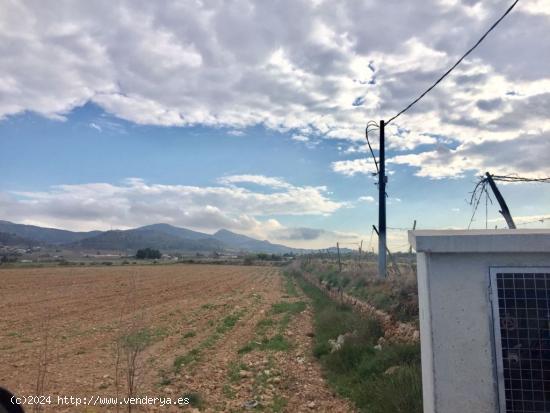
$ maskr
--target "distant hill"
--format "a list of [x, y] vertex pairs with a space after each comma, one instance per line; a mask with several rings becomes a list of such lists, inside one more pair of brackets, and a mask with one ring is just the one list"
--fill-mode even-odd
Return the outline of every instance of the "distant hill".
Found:
[[[135, 252], [135, 250], [148, 247], [160, 250], [164, 252], [212, 252], [217, 251], [267, 253], [283, 254], [291, 252], [298, 253], [307, 252], [307, 250], [296, 249], [282, 245], [259, 240], [223, 229], [212, 235], [170, 225], [163, 223], [149, 225], [134, 229], [122, 230], [79, 232], [12, 223], [7, 221], [0, 221], [0, 233], [4, 233], [3, 239], [7, 242], [3, 245], [32, 245], [31, 243], [69, 248], [70, 249]], [[23, 244], [12, 244], [16, 242]]]
[[24, 238], [52, 245], [59, 245], [78, 241], [101, 233], [100, 231], [80, 232], [75, 232], [64, 230], [35, 226], [31, 225], [17, 224], [7, 221], [0, 220], [0, 232], [9, 233]]
[[12, 233], [0, 232], [0, 245], [9, 246], [28, 247], [32, 247], [40, 245], [41, 243], [35, 240], [24, 238]]
[[278, 244], [273, 244], [268, 241], [262, 241], [243, 235], [239, 234], [223, 229], [213, 234], [213, 237], [222, 242], [231, 248], [240, 251], [260, 252], [280, 254], [299, 251], [298, 250]]
[[181, 238], [198, 240], [206, 238], [212, 238], [212, 236], [208, 234], [195, 231], [184, 228], [172, 226], [172, 225], [164, 223], [159, 223], [141, 227], [138, 229], [145, 230], [153, 230], [157, 232], [174, 236]]
[[88, 250], [105, 250], [134, 251], [138, 249], [148, 247], [158, 249], [162, 251], [187, 251], [198, 252], [221, 251], [224, 247], [221, 242], [212, 238], [194, 239], [185, 238], [145, 227], [128, 230], [119, 230], [107, 231], [95, 236], [67, 245], [72, 248], [78, 248]]

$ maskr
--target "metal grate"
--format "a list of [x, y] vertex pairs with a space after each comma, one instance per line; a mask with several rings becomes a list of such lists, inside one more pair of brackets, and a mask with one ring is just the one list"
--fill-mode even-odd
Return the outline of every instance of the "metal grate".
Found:
[[497, 368], [501, 413], [546, 413], [550, 411], [550, 269], [492, 269], [491, 275]]

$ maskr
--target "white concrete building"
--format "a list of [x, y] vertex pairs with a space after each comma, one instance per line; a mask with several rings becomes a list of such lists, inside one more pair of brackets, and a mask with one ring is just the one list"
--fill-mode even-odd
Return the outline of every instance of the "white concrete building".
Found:
[[424, 413], [537, 413], [550, 412], [550, 230], [500, 230], [446, 231], [411, 231], [408, 238], [417, 252], [424, 407]]

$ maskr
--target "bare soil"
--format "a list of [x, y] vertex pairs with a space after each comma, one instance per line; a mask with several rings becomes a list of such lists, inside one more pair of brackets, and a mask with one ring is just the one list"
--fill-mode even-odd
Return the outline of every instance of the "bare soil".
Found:
[[[148, 340], [136, 363], [136, 396], [173, 397], [192, 396], [195, 406], [171, 408], [157, 406], [135, 407], [134, 411], [193, 411], [353, 412], [349, 403], [334, 396], [324, 381], [319, 367], [311, 357], [312, 316], [309, 307], [283, 321], [284, 314], [272, 314], [272, 304], [308, 300], [299, 292], [289, 297], [279, 269], [271, 267], [200, 265], [137, 266], [11, 269], [0, 270], [0, 385], [19, 395], [36, 395], [40, 356], [47, 355], [44, 394], [81, 397], [126, 395], [126, 367], [116, 343], [132, 328], [147, 329]], [[290, 345], [286, 350], [255, 348], [247, 353], [239, 352], [246, 344], [259, 340], [258, 323], [269, 318], [275, 323], [265, 334], [270, 337], [279, 332]], [[47, 412], [93, 412], [116, 411], [115, 407], [83, 406], [59, 406], [55, 404], [43, 409]], [[257, 407], [246, 409], [246, 402]], [[117, 352], [119, 378], [117, 383]]]

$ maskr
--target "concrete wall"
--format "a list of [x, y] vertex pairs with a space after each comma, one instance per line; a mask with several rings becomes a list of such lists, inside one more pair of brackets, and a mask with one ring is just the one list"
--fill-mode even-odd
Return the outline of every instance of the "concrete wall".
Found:
[[[550, 266], [550, 247], [546, 252], [547, 244], [533, 245], [534, 252], [494, 252], [494, 248], [482, 248], [488, 244], [494, 245], [489, 239], [473, 241], [465, 237], [463, 232], [453, 235], [453, 231], [437, 232], [433, 245], [427, 237], [433, 237], [418, 230], [410, 235], [413, 246], [417, 246], [417, 239], [422, 238], [422, 251], [418, 251], [418, 274], [424, 403], [424, 413], [463, 413], [472, 412], [495, 413], [499, 412], [492, 337], [491, 305], [488, 292], [490, 267], [507, 267]], [[504, 241], [491, 230], [484, 234], [477, 234], [476, 237], [497, 237], [499, 244], [508, 251], [515, 240], [510, 236]], [[445, 242], [449, 249], [455, 248], [463, 252], [457, 253], [443, 249], [438, 250], [442, 236], [455, 237]], [[478, 247], [492, 252], [476, 251]], [[546, 236], [550, 242], [550, 230]]]

